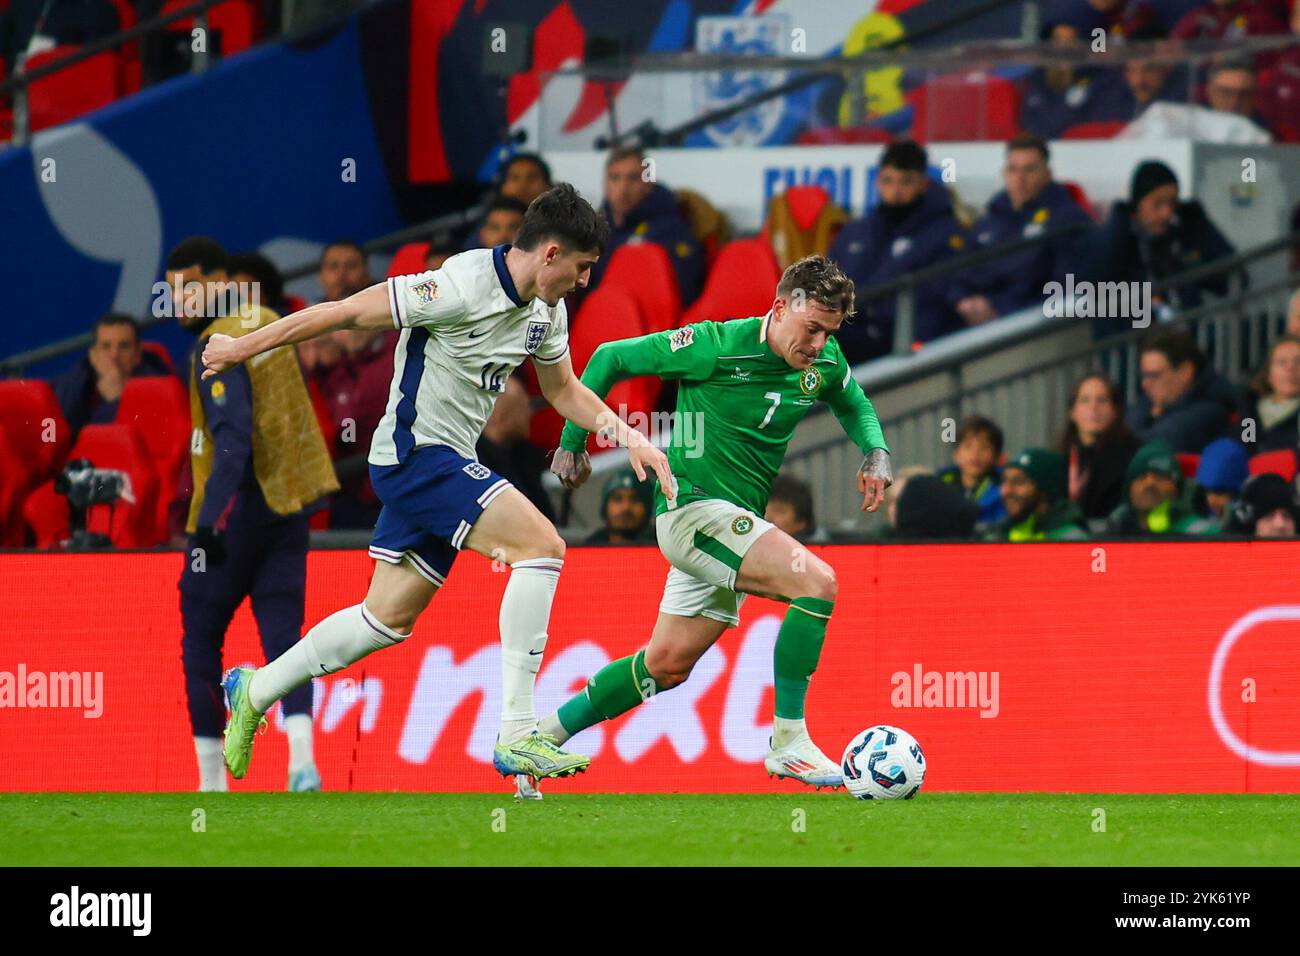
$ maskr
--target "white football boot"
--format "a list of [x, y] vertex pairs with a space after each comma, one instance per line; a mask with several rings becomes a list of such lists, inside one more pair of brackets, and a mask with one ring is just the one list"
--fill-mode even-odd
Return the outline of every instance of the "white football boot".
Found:
[[515, 800], [526, 800], [539, 801], [543, 800], [543, 795], [540, 789], [540, 781], [535, 781], [526, 774], [515, 775], [517, 787], [515, 795]]
[[837, 763], [826, 756], [813, 742], [807, 734], [802, 734], [782, 748], [775, 748], [769, 738], [770, 749], [763, 763], [770, 777], [788, 778], [819, 789], [826, 787], [836, 788], [844, 786], [842, 771]]

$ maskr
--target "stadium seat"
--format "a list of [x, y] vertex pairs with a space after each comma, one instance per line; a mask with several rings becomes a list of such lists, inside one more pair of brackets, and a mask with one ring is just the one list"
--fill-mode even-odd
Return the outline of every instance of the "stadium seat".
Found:
[[[118, 58], [114, 52], [108, 51], [31, 82], [28, 92], [29, 128], [36, 131], [61, 124], [114, 101], [119, 93]], [[61, 45], [34, 55], [27, 61], [25, 69], [29, 72], [76, 53], [81, 47], [75, 45]]]
[[[132, 501], [119, 500], [112, 506], [96, 505], [89, 510], [87, 530], [108, 535], [115, 548], [152, 547], [166, 539], [166, 528], [158, 523], [157, 512], [158, 478], [142, 440], [132, 426], [112, 424], [108, 425], [89, 425], [83, 428], [70, 454], [71, 459], [86, 458], [98, 468], [121, 470], [128, 475]], [[38, 547], [52, 547], [68, 536], [70, 526], [67, 499], [54, 491], [53, 482], [49, 481], [35, 489], [24, 504], [24, 517], [35, 534]]]
[[[228, 0], [209, 9], [207, 15], [209, 28], [219, 39], [207, 48], [209, 53], [218, 52], [224, 57], [250, 49], [260, 32], [256, 9], [253, 4], [244, 0]], [[192, 18], [184, 18], [171, 22], [165, 29], [170, 32], [190, 34], [193, 24]], [[164, 15], [193, 5], [192, 0], [167, 0], [158, 15]]]
[[308, 304], [304, 298], [300, 296], [286, 294], [283, 298], [283, 303], [286, 315], [291, 314], [306, 308]]
[[71, 442], [70, 432], [51, 386], [47, 382], [38, 380], [0, 380], [0, 424], [7, 426], [15, 448], [23, 461], [28, 462], [37, 481], [50, 477], [56, 468], [62, 465]]
[[723, 320], [764, 314], [770, 309], [781, 273], [770, 245], [760, 239], [733, 240], [722, 248], [700, 296], [683, 317], [682, 325], [705, 320]]
[[23, 504], [33, 482], [33, 472], [17, 450], [16, 443], [9, 434], [8, 427], [0, 421], [0, 547], [23, 547], [25, 537], [22, 516]]
[[1270, 473], [1279, 475], [1289, 482], [1294, 480], [1297, 473], [1297, 463], [1296, 452], [1290, 448], [1256, 454], [1248, 460], [1248, 467], [1251, 475]]
[[1128, 124], [1124, 120], [1110, 120], [1079, 123], [1066, 129], [1059, 138], [1064, 140], [1083, 139], [1107, 139], [1112, 138]]
[[427, 271], [425, 262], [431, 243], [425, 242], [417, 242], [404, 244], [396, 251], [390, 264], [386, 277], [390, 278], [395, 276], [419, 274]]
[[159, 492], [156, 498], [156, 518], [159, 528], [166, 527], [168, 511], [175, 496], [183, 460], [189, 452], [191, 423], [188, 393], [179, 379], [171, 376], [147, 376], [128, 379], [114, 420], [118, 424], [133, 426], [147, 450], [159, 480]]
[[152, 355], [164, 363], [173, 375], [177, 374], [174, 361], [167, 348], [160, 343], [149, 341], [141, 341], [141, 350]]
[[907, 96], [914, 108], [912, 134], [917, 142], [1005, 141], [1015, 135], [1019, 126], [1019, 93], [1014, 83], [1001, 77], [979, 71], [975, 72], [935, 76]]
[[1177, 461], [1183, 474], [1187, 478], [1194, 479], [1199, 468], [1200, 454], [1179, 453], [1175, 455]]
[[1074, 199], [1093, 221], [1097, 221], [1097, 217], [1095, 209], [1084, 190], [1078, 183], [1071, 181], [1059, 181], [1061, 185], [1066, 188]]
[[628, 243], [619, 247], [612, 256], [601, 280], [601, 287], [618, 287], [628, 292], [637, 302], [644, 322], [643, 331], [647, 333], [675, 328], [681, 316], [680, 297], [676, 275], [667, 251], [660, 245], [653, 243]]

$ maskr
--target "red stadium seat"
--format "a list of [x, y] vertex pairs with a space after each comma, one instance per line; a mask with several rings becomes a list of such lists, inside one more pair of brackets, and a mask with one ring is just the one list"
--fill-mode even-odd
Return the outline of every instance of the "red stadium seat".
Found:
[[306, 300], [300, 296], [286, 294], [284, 297], [284, 306], [286, 310], [284, 314], [289, 315], [306, 308], [307, 304]]
[[681, 315], [680, 296], [675, 272], [667, 251], [660, 245], [653, 243], [631, 243], [620, 246], [614, 253], [601, 280], [601, 287], [618, 287], [628, 292], [638, 303], [644, 322], [644, 332], [654, 332], [676, 327]]
[[1248, 467], [1251, 475], [1270, 473], [1279, 475], [1289, 482], [1294, 480], [1297, 473], [1297, 463], [1296, 452], [1290, 448], [1256, 454], [1248, 460]]
[[733, 240], [723, 247], [698, 299], [683, 316], [682, 324], [708, 320], [723, 320], [764, 314], [770, 309], [781, 273], [774, 253], [767, 243], [759, 239]]
[[1177, 461], [1184, 476], [1188, 478], [1195, 478], [1197, 471], [1199, 467], [1200, 455], [1196, 454], [1180, 453], [1175, 455]]
[[425, 242], [403, 244], [395, 253], [388, 269], [387, 277], [418, 274], [427, 271], [425, 262], [431, 243]]
[[[36, 131], [61, 124], [114, 101], [119, 94], [118, 59], [114, 52], [108, 51], [33, 81], [28, 90], [29, 129]], [[81, 47], [74, 45], [60, 45], [50, 50], [34, 55], [27, 61], [25, 69], [29, 72], [77, 52]]]
[[22, 457], [8, 431], [8, 426], [0, 421], [0, 547], [23, 547], [25, 536], [22, 515], [22, 508], [34, 478], [32, 470]]
[[133, 426], [142, 440], [154, 465], [159, 482], [159, 492], [156, 499], [156, 519], [160, 528], [166, 526], [168, 512], [175, 495], [184, 459], [189, 452], [191, 429], [191, 422], [188, 393], [178, 378], [170, 376], [146, 376], [128, 379], [114, 420], [118, 424]]
[[14, 447], [23, 461], [27, 462], [37, 481], [50, 477], [55, 469], [62, 465], [71, 442], [70, 432], [51, 386], [46, 381], [32, 380], [0, 380], [0, 424], [8, 426], [9, 434]]
[[1078, 183], [1071, 181], [1060, 181], [1061, 185], [1066, 188], [1074, 199], [1087, 214], [1091, 218], [1095, 221], [1097, 218], [1095, 210], [1085, 191]]
[[174, 361], [171, 355], [166, 348], [161, 343], [149, 341], [141, 341], [141, 350], [148, 353], [163, 362], [173, 375], [177, 374]]
[[[223, 58], [249, 49], [261, 33], [255, 6], [246, 0], [228, 0], [209, 9], [207, 14], [209, 29], [219, 38], [217, 43], [208, 45], [208, 53], [220, 52]], [[183, 18], [170, 23], [165, 29], [170, 32], [190, 33], [193, 27], [193, 18]], [[192, 5], [192, 0], [167, 0], [158, 15], [164, 15]]]
[[1019, 92], [1015, 84], [1001, 77], [980, 72], [936, 76], [907, 96], [914, 107], [912, 137], [919, 142], [1005, 141], [1016, 134], [1019, 124]]
[[1119, 120], [1095, 121], [1076, 124], [1068, 128], [1061, 134], [1060, 139], [1066, 140], [1085, 139], [1107, 139], [1112, 138], [1127, 125], [1127, 121]]
[[[70, 454], [72, 459], [87, 458], [98, 468], [120, 470], [128, 474], [133, 502], [120, 500], [112, 506], [98, 505], [91, 508], [87, 524], [87, 530], [108, 535], [113, 545], [120, 548], [147, 547], [162, 543], [166, 536], [166, 527], [159, 525], [157, 514], [158, 477], [141, 438], [132, 426], [114, 424], [110, 425], [89, 425], [83, 428]], [[29, 496], [24, 506], [24, 516], [36, 535], [38, 547], [52, 547], [68, 535], [69, 524], [67, 498], [54, 492], [53, 482], [45, 482]]]

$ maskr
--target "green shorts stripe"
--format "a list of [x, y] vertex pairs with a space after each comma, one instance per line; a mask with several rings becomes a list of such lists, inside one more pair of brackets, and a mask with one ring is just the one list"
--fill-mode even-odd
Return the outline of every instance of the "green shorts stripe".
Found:
[[721, 562], [735, 572], [739, 571], [742, 561], [742, 556], [733, 551], [716, 539], [695, 529], [693, 539], [694, 547]]

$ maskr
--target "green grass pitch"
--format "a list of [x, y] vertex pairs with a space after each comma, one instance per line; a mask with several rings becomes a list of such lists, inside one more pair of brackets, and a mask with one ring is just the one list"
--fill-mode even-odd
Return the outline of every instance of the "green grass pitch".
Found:
[[[0, 855], [5, 865], [310, 865], [1083, 865], [1300, 865], [1300, 795], [923, 794], [911, 802], [858, 802], [838, 792], [789, 792], [757, 795], [639, 795], [549, 793], [543, 802], [518, 803], [508, 794], [327, 793], [323, 794], [0, 794]], [[1106, 831], [1094, 831], [1101, 809]]]

